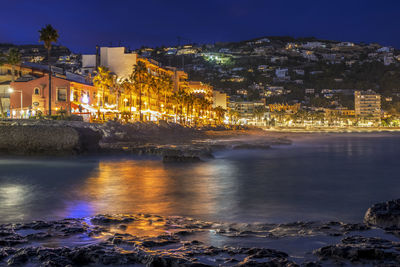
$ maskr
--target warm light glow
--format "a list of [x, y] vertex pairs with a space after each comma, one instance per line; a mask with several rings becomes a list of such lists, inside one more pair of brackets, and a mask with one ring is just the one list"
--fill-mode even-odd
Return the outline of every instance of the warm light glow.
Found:
[[89, 98], [87, 94], [84, 94], [82, 97], [81, 102], [85, 104], [88, 104], [89, 102]]
[[15, 92], [14, 91], [14, 89], [10, 87], [9, 89], [8, 87], [8, 92], [11, 93]]

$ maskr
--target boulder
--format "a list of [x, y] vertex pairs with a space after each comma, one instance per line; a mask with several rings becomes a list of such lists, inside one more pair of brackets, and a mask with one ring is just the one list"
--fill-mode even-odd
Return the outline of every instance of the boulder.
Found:
[[99, 142], [101, 138], [101, 134], [88, 128], [70, 126], [61, 124], [51, 125], [41, 124], [43, 125], [0, 125], [0, 152], [12, 154], [77, 154], [85, 152], [96, 152], [99, 148]]
[[400, 199], [396, 199], [398, 200], [393, 200], [382, 203], [378, 203], [369, 208], [366, 213], [364, 219], [365, 223], [377, 226], [383, 228], [395, 228], [400, 229]]

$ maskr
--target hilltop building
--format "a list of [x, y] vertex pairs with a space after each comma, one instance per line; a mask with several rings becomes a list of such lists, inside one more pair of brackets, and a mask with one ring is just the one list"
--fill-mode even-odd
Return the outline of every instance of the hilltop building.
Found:
[[355, 115], [361, 117], [367, 117], [380, 118], [381, 114], [381, 96], [375, 92], [371, 90], [367, 90], [369, 91], [356, 91], [354, 92], [355, 98]]

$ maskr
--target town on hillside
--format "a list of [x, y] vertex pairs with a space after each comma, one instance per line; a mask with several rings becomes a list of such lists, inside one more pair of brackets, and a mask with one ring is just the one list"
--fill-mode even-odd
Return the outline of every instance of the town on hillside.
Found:
[[392, 47], [371, 44], [320, 40], [313, 38], [301, 38], [270, 36], [246, 41], [197, 45], [189, 43], [166, 47], [143, 47], [133, 50], [120, 46], [93, 46], [93, 54], [76, 54], [56, 42], [33, 45], [0, 44], [0, 113], [2, 117], [15, 118], [36, 118], [49, 117], [55, 119], [71, 117], [93, 122], [113, 120], [124, 122], [164, 120], [193, 126], [226, 124], [239, 125], [252, 125], [267, 127], [398, 127], [400, 114], [400, 51]]

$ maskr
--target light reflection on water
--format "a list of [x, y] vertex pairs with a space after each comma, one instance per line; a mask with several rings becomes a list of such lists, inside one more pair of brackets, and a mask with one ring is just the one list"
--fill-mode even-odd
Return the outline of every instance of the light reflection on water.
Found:
[[229, 151], [216, 154], [216, 159], [197, 164], [164, 164], [156, 158], [120, 157], [86, 157], [71, 159], [0, 159], [0, 223], [37, 219], [58, 219], [66, 217], [82, 217], [102, 213], [142, 213], [191, 216], [199, 219], [244, 222], [282, 222], [298, 220], [332, 220], [361, 221], [365, 211], [372, 203], [400, 197], [400, 187], [398, 162], [400, 143], [399, 137], [371, 138], [344, 137], [320, 140], [316, 142], [307, 141], [298, 143], [292, 146], [275, 148], [268, 151]]

